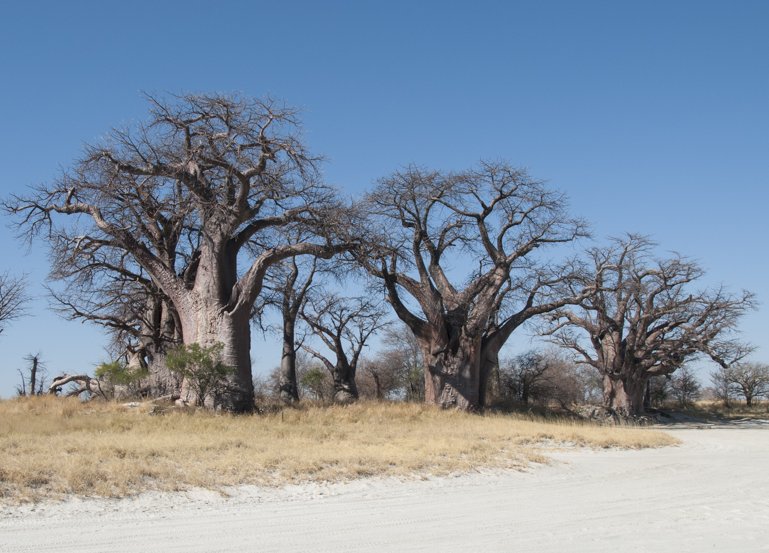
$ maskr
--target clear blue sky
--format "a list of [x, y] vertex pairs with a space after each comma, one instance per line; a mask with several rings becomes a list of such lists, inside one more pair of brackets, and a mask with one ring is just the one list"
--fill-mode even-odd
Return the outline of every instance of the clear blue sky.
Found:
[[[134, 1], [4, 2], [0, 14], [0, 192], [3, 196], [49, 180], [80, 153], [82, 143], [97, 141], [110, 128], [142, 119], [147, 109], [140, 92], [238, 92], [252, 96], [271, 95], [302, 109], [306, 140], [313, 151], [326, 155], [325, 177], [350, 195], [362, 194], [376, 179], [408, 163], [446, 169], [467, 167], [481, 158], [505, 158], [570, 194], [573, 212], [590, 220], [597, 238], [629, 231], [650, 234], [667, 250], [677, 250], [698, 260], [708, 271], [708, 283], [755, 291], [763, 305], [743, 321], [745, 337], [760, 347], [755, 358], [769, 363], [769, 247], [769, 191], [769, 1], [616, 1], [338, 2], [268, 2]], [[28, 318], [14, 322], [0, 337], [0, 396], [11, 395], [25, 354], [40, 351], [51, 372], [89, 371], [106, 358], [103, 335], [94, 327], [61, 320], [47, 310], [42, 284], [47, 274], [46, 250], [40, 244], [27, 251], [4, 223], [0, 228], [0, 270], [28, 274], [36, 300]], [[253, 351], [257, 369], [268, 369], [278, 363], [277, 349], [260, 346]]]

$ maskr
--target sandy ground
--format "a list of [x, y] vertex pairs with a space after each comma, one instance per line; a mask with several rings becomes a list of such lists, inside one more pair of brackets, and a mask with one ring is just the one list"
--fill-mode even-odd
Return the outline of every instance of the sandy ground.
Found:
[[554, 452], [552, 465], [532, 467], [528, 472], [482, 472], [450, 478], [433, 478], [417, 481], [370, 479], [344, 484], [304, 486], [273, 490], [238, 488], [229, 498], [203, 490], [181, 494], [148, 494], [129, 500], [72, 500], [62, 503], [0, 509], [0, 551], [5, 552], [250, 552], [400, 552], [404, 551], [563, 552], [635, 552], [769, 551], [769, 429], [754, 425], [750, 428], [668, 430], [683, 442], [680, 446], [646, 451], [574, 450]]

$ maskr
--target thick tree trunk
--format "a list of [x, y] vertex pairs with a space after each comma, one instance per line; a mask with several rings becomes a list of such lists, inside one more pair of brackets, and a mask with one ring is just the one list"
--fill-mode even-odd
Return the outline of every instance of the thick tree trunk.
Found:
[[[237, 284], [237, 252], [233, 243], [220, 237], [210, 237], [210, 246], [202, 249], [194, 287], [184, 297], [174, 302], [181, 323], [183, 343], [187, 345], [196, 343], [203, 347], [210, 347], [218, 343], [222, 344], [221, 362], [232, 369], [226, 388], [213, 395], [219, 397], [206, 397], [203, 402], [208, 406], [215, 406], [231, 412], [251, 412], [255, 408], [250, 353], [251, 340], [250, 331], [250, 316], [251, 304], [239, 303], [241, 291]], [[183, 382], [181, 399], [189, 403], [192, 399], [187, 386]]]
[[333, 399], [334, 403], [347, 404], [355, 402], [359, 397], [357, 386], [355, 380], [355, 370], [347, 363], [337, 363], [333, 370], [334, 390], [334, 394]]
[[604, 375], [603, 382], [603, 389], [604, 405], [618, 414], [623, 417], [632, 417], [640, 415], [644, 413], [644, 402], [643, 402], [647, 379], [622, 376]]
[[181, 385], [181, 380], [178, 376], [168, 369], [165, 360], [165, 353], [154, 353], [148, 363], [150, 393], [154, 398], [166, 396], [177, 397], [180, 395]]
[[279, 394], [280, 398], [284, 403], [291, 404], [297, 402], [299, 399], [296, 369], [295, 328], [294, 321], [284, 318], [283, 327], [283, 345], [279, 377]]
[[451, 408], [469, 411], [475, 411], [482, 408], [481, 379], [481, 368], [480, 339], [457, 338], [456, 348], [448, 348], [435, 344], [423, 344], [423, 354], [426, 366], [425, 381], [425, 403], [438, 405], [444, 408]]
[[[203, 305], [198, 309], [190, 309], [180, 313], [185, 344], [197, 343], [203, 347], [209, 347], [221, 342], [223, 346], [220, 362], [234, 370], [228, 381], [227, 389], [222, 392], [219, 398], [205, 397], [205, 404], [209, 406], [218, 403], [217, 407], [234, 412], [251, 412], [254, 408], [254, 391], [252, 377], [250, 353], [250, 330], [248, 313], [229, 313], [220, 306], [215, 304]], [[194, 403], [194, 398], [190, 397], [190, 390], [183, 384], [181, 395], [183, 400], [189, 403]]]
[[479, 406], [482, 408], [492, 404], [499, 398], [501, 391], [501, 386], [499, 368], [499, 350], [495, 348], [484, 347], [481, 355], [480, 374], [479, 399]]

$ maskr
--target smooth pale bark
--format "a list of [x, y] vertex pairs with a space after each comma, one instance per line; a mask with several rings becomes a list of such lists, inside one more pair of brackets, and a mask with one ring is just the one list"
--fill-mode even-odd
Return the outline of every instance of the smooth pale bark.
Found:
[[644, 397], [647, 383], [647, 379], [641, 378], [632, 378], [625, 376], [604, 375], [603, 382], [603, 393], [604, 405], [618, 414], [624, 417], [632, 417], [640, 415], [644, 413]]
[[[185, 344], [197, 343], [204, 347], [210, 347], [219, 343], [223, 345], [221, 356], [221, 362], [233, 370], [227, 392], [222, 397], [221, 407], [226, 410], [237, 412], [248, 412], [254, 409], [254, 391], [252, 379], [250, 352], [251, 341], [248, 312], [238, 311], [231, 313], [224, 310], [224, 306], [214, 303], [200, 301], [197, 309], [193, 308], [180, 310], [180, 316]], [[194, 399], [190, 394], [189, 388], [183, 384], [182, 389], [182, 399], [193, 403]], [[206, 398], [205, 402], [208, 406], [214, 398]]]

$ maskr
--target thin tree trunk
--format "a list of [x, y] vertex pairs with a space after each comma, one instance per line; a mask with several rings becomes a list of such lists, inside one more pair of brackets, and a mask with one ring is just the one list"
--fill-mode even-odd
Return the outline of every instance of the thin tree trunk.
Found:
[[283, 343], [279, 377], [279, 392], [280, 398], [284, 403], [291, 404], [299, 400], [296, 369], [295, 328], [294, 320], [290, 320], [284, 316], [283, 327]]
[[36, 392], [36, 378], [38, 367], [39, 360], [37, 355], [31, 357], [30, 380], [30, 395], [34, 396]]
[[499, 368], [499, 354], [498, 349], [484, 348], [481, 358], [480, 371], [479, 394], [479, 406], [482, 408], [491, 404], [499, 398], [501, 386]]
[[377, 400], [382, 400], [383, 396], [381, 382], [379, 375], [375, 372], [371, 372], [375, 385], [375, 396]]
[[643, 407], [644, 411], [651, 409], [651, 380], [647, 380], [645, 387], [644, 386]]

